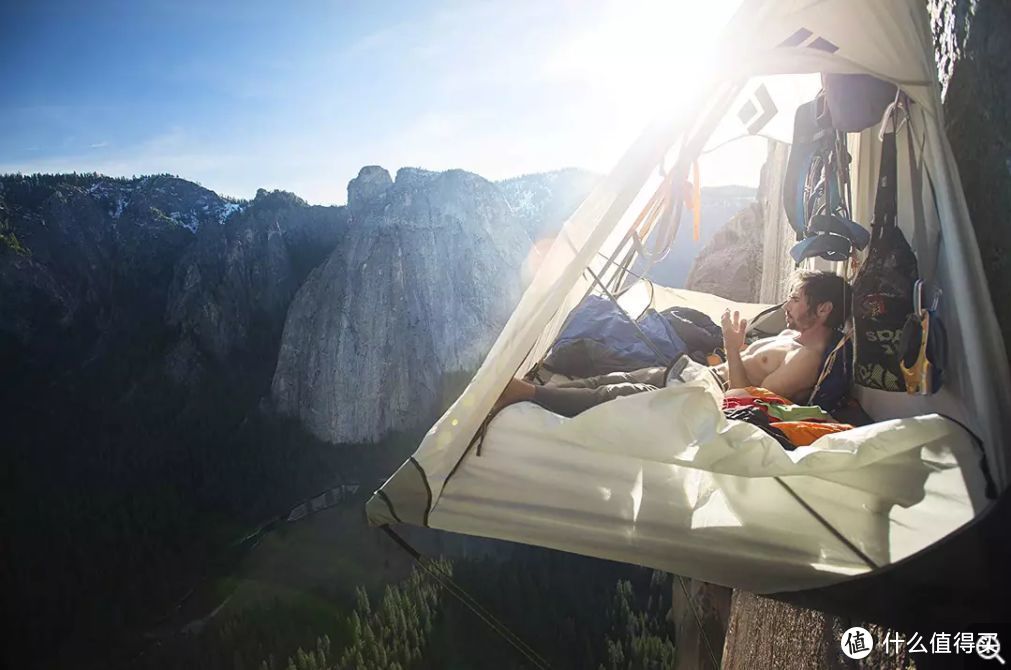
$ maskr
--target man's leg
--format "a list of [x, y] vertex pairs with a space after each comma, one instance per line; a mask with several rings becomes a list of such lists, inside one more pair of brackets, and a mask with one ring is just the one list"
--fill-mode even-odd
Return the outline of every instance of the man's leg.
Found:
[[534, 386], [532, 401], [553, 412], [568, 417], [574, 416], [592, 407], [618, 397], [656, 390], [661, 387], [650, 384], [631, 382], [624, 382], [602, 385], [590, 388], [582, 387]]
[[653, 367], [627, 372], [618, 372], [587, 378], [570, 380], [556, 385], [539, 386], [517, 379], [511, 379], [496, 405], [496, 410], [517, 402], [532, 401], [551, 411], [564, 416], [571, 417], [591, 407], [618, 397], [659, 389], [665, 385], [666, 367]]
[[644, 384], [659, 388], [665, 385], [666, 368], [658, 366], [638, 369], [628, 372], [616, 372], [585, 378], [579, 378], [548, 385], [554, 388], [595, 388], [603, 386], [625, 384]]

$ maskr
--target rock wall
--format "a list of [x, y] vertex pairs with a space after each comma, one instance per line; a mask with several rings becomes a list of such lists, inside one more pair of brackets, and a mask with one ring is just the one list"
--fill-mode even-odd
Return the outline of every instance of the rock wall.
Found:
[[272, 388], [272, 396], [280, 412], [298, 417], [313, 434], [332, 443], [374, 441], [392, 430], [414, 428], [429, 418], [439, 402], [445, 374], [475, 369], [518, 300], [521, 290], [520, 269], [531, 245], [530, 236], [515, 217], [500, 188], [476, 175], [460, 171], [437, 173], [405, 168], [399, 171], [394, 182], [371, 166], [349, 184], [350, 223], [347, 233], [325, 263], [313, 272], [299, 291], [288, 313]]
[[514, 216], [534, 241], [547, 237], [553, 237], [564, 222], [575, 210], [601, 178], [599, 174], [575, 168], [568, 168], [551, 172], [525, 175], [496, 182], [507, 202]]
[[270, 193], [261, 189], [254, 200], [234, 206], [224, 224], [200, 228], [195, 241], [176, 265], [165, 310], [166, 325], [179, 329], [178, 340], [167, 356], [166, 370], [176, 382], [199, 383], [208, 363], [228, 364], [232, 354], [253, 351], [273, 357], [290, 303], [310, 270], [321, 262], [333, 249], [346, 228], [348, 216], [345, 207], [311, 207], [293, 194], [277, 191]]
[[119, 180], [96, 175], [0, 176], [0, 356], [11, 393], [53, 395], [41, 381], [59, 375], [67, 393], [76, 393], [78, 371], [113, 398], [168, 381], [194, 392], [211, 380], [262, 396], [273, 385], [281, 409], [303, 419], [320, 436], [333, 441], [368, 441], [398, 429], [427, 422], [434, 406], [444, 404], [443, 392], [477, 366], [521, 294], [520, 270], [532, 243], [528, 231], [552, 235], [599, 178], [578, 169], [530, 175], [496, 184], [460, 170], [438, 173], [405, 167], [394, 182], [384, 168], [368, 165], [349, 185], [348, 207], [311, 207], [292, 193], [259, 191], [253, 201], [230, 201], [194, 183], [168, 175]]
[[[724, 225], [756, 200], [756, 189], [742, 186], [723, 186], [703, 187], [701, 193], [702, 203], [699, 240], [694, 239], [692, 212], [684, 211], [674, 241], [666, 255], [654, 264], [650, 264], [641, 257], [637, 259], [631, 271], [639, 275], [645, 274], [653, 281], [661, 285], [674, 288], [683, 288], [693, 265], [715, 236], [719, 235]], [[653, 248], [655, 243], [652, 237], [645, 242], [646, 249]], [[659, 236], [661, 231], [657, 230], [654, 235]]]
[[944, 102], [946, 131], [956, 160], [989, 283], [991, 295], [1004, 336], [1005, 347], [1011, 354], [1011, 245], [1009, 241], [1011, 202], [1011, 4], [1005, 0], [928, 0]]
[[859, 625], [866, 628], [879, 643], [887, 633], [894, 637], [896, 633], [876, 625], [846, 620], [816, 611], [796, 607], [744, 592], [734, 591], [721, 667], [726, 670], [807, 670], [815, 667], [824, 670], [844, 670], [857, 667], [869, 670], [908, 670], [917, 668], [917, 663], [927, 661], [924, 654], [909, 654], [904, 647], [896, 653], [886, 655], [878, 649], [865, 659], [858, 662], [853, 661], [844, 656], [840, 647], [840, 640], [844, 632], [851, 626]]
[[757, 302], [762, 278], [763, 231], [762, 206], [757, 202], [753, 202], [729, 220], [698, 253], [685, 282], [685, 288], [714, 294], [732, 300], [743, 302]]
[[128, 180], [89, 175], [11, 175], [0, 178], [0, 231], [6, 231], [0, 251], [0, 360], [10, 351], [11, 365], [53, 365], [64, 373], [113, 353], [135, 334], [162, 326], [162, 313], [174, 267], [201, 227], [214, 227], [232, 204], [198, 185], [165, 174]]
[[722, 660], [724, 642], [730, 617], [732, 589], [695, 580], [674, 576], [673, 585], [671, 619], [676, 631], [676, 652], [674, 670], [693, 670], [712, 667], [713, 657], [718, 663]]

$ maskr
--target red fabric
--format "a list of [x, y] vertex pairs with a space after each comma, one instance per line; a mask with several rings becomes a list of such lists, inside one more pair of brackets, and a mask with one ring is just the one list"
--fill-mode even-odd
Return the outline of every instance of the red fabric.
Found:
[[760, 409], [767, 418], [770, 424], [783, 433], [790, 442], [796, 446], [808, 446], [824, 435], [850, 430], [854, 427], [849, 424], [813, 420], [795, 421], [782, 421], [768, 414], [767, 406], [771, 404], [780, 405], [794, 405], [792, 401], [759, 387], [746, 387], [747, 395], [740, 395], [728, 396], [723, 399], [723, 409], [730, 411], [743, 408], [752, 407]]
[[725, 397], [723, 400], [723, 409], [730, 410], [751, 407], [758, 407], [764, 410], [759, 403], [760, 399], [749, 396], [740, 396], [738, 397]]
[[824, 435], [850, 430], [854, 427], [849, 424], [808, 421], [775, 421], [775, 427], [786, 435], [790, 442], [797, 446], [807, 446]]
[[768, 404], [792, 404], [792, 402], [765, 389], [758, 387], [748, 387], [743, 390], [749, 395], [743, 395], [725, 396], [722, 403], [723, 409], [728, 410], [750, 407], [760, 407], [765, 414], [765, 408], [757, 401], [761, 401]]

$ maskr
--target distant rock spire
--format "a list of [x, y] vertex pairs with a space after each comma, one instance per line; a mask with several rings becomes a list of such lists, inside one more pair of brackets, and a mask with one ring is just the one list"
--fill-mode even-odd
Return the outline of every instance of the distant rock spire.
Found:
[[357, 177], [348, 182], [348, 209], [352, 215], [374, 205], [385, 197], [387, 190], [393, 185], [393, 181], [388, 171], [380, 166], [363, 166]]

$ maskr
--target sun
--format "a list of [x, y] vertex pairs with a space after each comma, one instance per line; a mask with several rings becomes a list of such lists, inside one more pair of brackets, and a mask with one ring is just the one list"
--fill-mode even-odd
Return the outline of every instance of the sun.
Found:
[[712, 73], [717, 56], [714, 52], [720, 31], [742, 0], [631, 0], [605, 5], [589, 23], [583, 23], [578, 31], [562, 36], [552, 58], [545, 69], [549, 77], [581, 85], [589, 102], [585, 109], [601, 132], [592, 140], [599, 145], [602, 156], [616, 157], [660, 110], [675, 110], [699, 88]]

